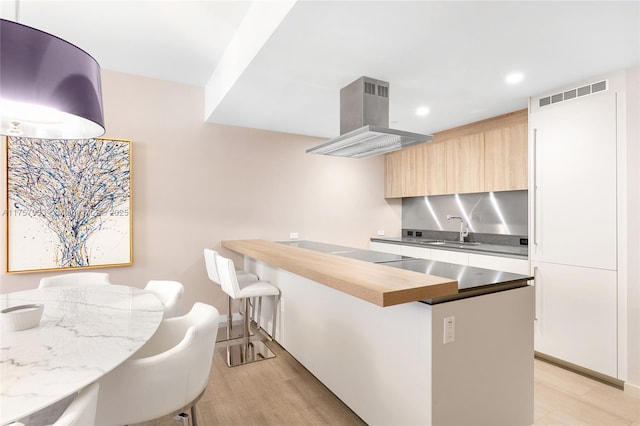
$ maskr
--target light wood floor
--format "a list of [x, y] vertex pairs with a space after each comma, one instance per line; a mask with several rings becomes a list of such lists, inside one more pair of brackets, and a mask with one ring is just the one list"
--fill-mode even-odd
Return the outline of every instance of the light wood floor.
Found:
[[[276, 358], [242, 366], [230, 368], [226, 366], [224, 347], [217, 348], [209, 386], [197, 406], [199, 426], [220, 425], [361, 425], [366, 424], [360, 419], [291, 356], [275, 342], [268, 342], [269, 347], [277, 354]], [[604, 426], [625, 425], [640, 426], [640, 400], [632, 398], [618, 389], [539, 360], [535, 360], [535, 425], [600, 425]]]
[[230, 368], [226, 364], [226, 348], [216, 349], [210, 382], [205, 394], [197, 405], [199, 426], [216, 425], [358, 425], [365, 424], [321, 383], [275, 342], [267, 342], [268, 346], [277, 354], [275, 358]]
[[621, 390], [539, 360], [535, 360], [534, 374], [535, 386], [534, 394], [535, 400], [535, 406], [534, 417], [536, 425], [603, 425], [607, 426], [622, 425], [640, 425], [640, 399], [633, 398]]
[[[276, 358], [231, 368], [227, 367], [225, 343], [218, 343], [208, 386], [197, 406], [199, 426], [259, 425], [263, 426], [360, 425], [366, 424], [281, 347], [276, 342], [268, 342], [268, 346], [277, 354]], [[618, 389], [539, 360], [534, 361], [535, 392], [534, 417], [535, 425], [587, 425], [608, 426], [627, 425], [640, 426], [640, 399], [634, 399]], [[71, 398], [23, 420], [25, 426], [37, 426], [53, 423], [70, 402]], [[182, 424], [172, 419], [145, 422], [144, 426], [173, 426]]]

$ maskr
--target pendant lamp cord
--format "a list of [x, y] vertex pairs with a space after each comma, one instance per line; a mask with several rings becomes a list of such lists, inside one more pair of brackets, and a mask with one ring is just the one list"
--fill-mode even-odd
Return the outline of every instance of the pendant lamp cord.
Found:
[[15, 22], [18, 23], [20, 22], [19, 18], [20, 12], [20, 0], [15, 0]]

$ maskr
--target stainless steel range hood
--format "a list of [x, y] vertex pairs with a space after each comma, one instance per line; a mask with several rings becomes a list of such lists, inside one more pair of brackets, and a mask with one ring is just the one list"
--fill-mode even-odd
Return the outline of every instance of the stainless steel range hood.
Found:
[[340, 90], [340, 131], [342, 135], [305, 151], [309, 153], [357, 158], [366, 157], [390, 152], [420, 143], [431, 141], [432, 136], [391, 129], [389, 127], [389, 83], [364, 76]]

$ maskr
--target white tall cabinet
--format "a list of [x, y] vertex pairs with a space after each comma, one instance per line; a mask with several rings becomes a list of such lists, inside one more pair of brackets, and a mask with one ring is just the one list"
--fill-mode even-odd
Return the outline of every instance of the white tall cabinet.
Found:
[[553, 93], [556, 101], [540, 107], [540, 98], [531, 98], [529, 125], [530, 133], [530, 232], [529, 237], [531, 265], [536, 285], [536, 309], [535, 348], [539, 352], [615, 378], [619, 377], [618, 362], [617, 272], [617, 207], [618, 97], [615, 82], [607, 81], [608, 89], [591, 94], [559, 101], [572, 89], [585, 88], [586, 83]]

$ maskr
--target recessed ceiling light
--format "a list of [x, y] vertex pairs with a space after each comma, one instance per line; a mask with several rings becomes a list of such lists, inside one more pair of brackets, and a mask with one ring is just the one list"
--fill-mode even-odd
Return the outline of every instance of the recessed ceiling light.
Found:
[[428, 107], [423, 106], [417, 108], [415, 113], [419, 116], [425, 116], [429, 114], [430, 110]]
[[506, 82], [509, 84], [516, 84], [520, 82], [524, 79], [524, 75], [521, 73], [514, 73], [507, 75], [506, 80]]

